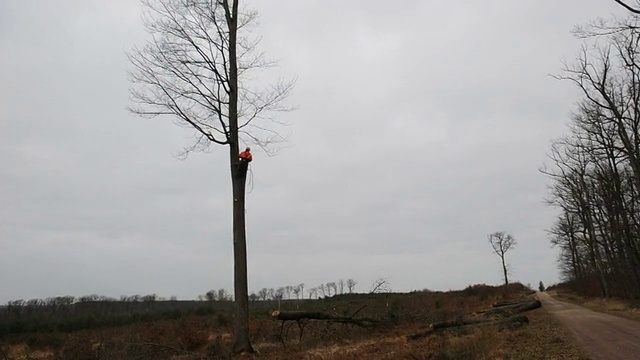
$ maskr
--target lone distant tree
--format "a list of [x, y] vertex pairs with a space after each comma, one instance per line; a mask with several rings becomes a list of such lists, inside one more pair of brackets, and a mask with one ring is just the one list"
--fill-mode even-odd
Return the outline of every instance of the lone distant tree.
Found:
[[488, 235], [488, 239], [494, 251], [500, 258], [504, 277], [505, 287], [505, 291], [508, 291], [508, 274], [507, 265], [505, 259], [505, 254], [512, 248], [516, 245], [516, 239], [510, 234], [503, 232], [496, 232]]
[[539, 286], [538, 288], [540, 292], [541, 292], [545, 291], [545, 287], [542, 281], [539, 282]]
[[254, 70], [271, 66], [256, 49], [258, 41], [248, 36], [257, 13], [239, 11], [239, 0], [141, 0], [144, 10], [143, 23], [151, 37], [142, 48], [134, 48], [128, 55], [133, 68], [128, 75], [132, 84], [130, 92], [132, 101], [131, 112], [146, 118], [166, 116], [177, 124], [194, 130], [195, 142], [184, 149], [183, 156], [195, 151], [208, 151], [212, 144], [228, 146], [233, 198], [234, 291], [235, 307], [233, 349], [236, 353], [253, 352], [249, 337], [248, 322], [248, 297], [245, 218], [245, 197], [246, 167], [242, 166], [239, 157], [240, 141], [253, 143], [264, 148], [283, 139], [268, 125], [275, 120], [268, 116], [268, 112], [288, 110], [280, 104], [291, 92], [294, 82], [279, 82], [263, 89], [252, 86], [251, 79], [255, 77]]

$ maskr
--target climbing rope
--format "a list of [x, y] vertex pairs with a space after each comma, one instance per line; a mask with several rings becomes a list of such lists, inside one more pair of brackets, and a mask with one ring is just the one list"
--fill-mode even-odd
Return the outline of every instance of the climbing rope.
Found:
[[254, 186], [253, 175], [252, 169], [249, 165], [248, 169], [249, 177], [249, 182], [250, 188], [247, 193], [250, 194], [253, 190]]

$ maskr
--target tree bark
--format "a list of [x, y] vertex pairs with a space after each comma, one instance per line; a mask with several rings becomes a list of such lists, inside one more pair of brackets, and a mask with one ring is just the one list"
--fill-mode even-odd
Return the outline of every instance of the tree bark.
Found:
[[[249, 352], [253, 352], [250, 341], [248, 328], [249, 324], [248, 278], [247, 263], [247, 253], [245, 223], [245, 194], [246, 174], [239, 171], [238, 161], [236, 159], [234, 170], [232, 170], [233, 198], [233, 221], [234, 277], [234, 287], [236, 314], [235, 313], [234, 332], [233, 351], [236, 353]], [[237, 159], [237, 152], [232, 151], [232, 157], [234, 153]]]
[[505, 253], [503, 252], [500, 257], [501, 257], [503, 272], [505, 284], [505, 293], [508, 293], [508, 276], [507, 267], [505, 261]]

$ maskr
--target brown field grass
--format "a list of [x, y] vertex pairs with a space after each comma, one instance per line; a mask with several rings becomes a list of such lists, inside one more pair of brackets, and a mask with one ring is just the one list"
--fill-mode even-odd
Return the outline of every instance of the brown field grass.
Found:
[[[481, 285], [454, 292], [417, 292], [406, 294], [386, 294], [341, 296], [305, 304], [313, 311], [319, 310], [344, 315], [361, 308], [358, 316], [379, 318], [383, 324], [374, 328], [363, 328], [353, 325], [312, 321], [306, 325], [302, 338], [296, 323], [284, 325], [271, 319], [266, 312], [253, 317], [250, 324], [255, 353], [233, 357], [228, 352], [231, 340], [230, 320], [223, 315], [213, 316], [189, 316], [174, 320], [153, 321], [116, 328], [80, 331], [72, 334], [34, 334], [6, 339], [0, 345], [5, 351], [0, 353], [0, 360], [34, 359], [43, 360], [74, 359], [82, 360], [141, 359], [225, 359], [229, 358], [252, 359], [536, 359], [586, 359], [576, 349], [567, 333], [541, 309], [526, 313], [530, 320], [528, 326], [510, 330], [501, 330], [495, 327], [473, 327], [457, 331], [434, 334], [412, 341], [407, 335], [423, 332], [434, 322], [453, 320], [490, 306], [493, 302], [505, 299], [500, 288]], [[517, 292], [512, 290], [511, 298], [522, 297], [525, 290], [522, 286]]]

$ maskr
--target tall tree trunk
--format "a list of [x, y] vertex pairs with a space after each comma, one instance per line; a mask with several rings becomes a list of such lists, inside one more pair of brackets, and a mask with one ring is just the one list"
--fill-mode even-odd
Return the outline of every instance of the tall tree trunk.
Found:
[[[248, 280], [246, 235], [245, 224], [245, 195], [246, 173], [239, 170], [239, 163], [236, 159], [234, 170], [232, 170], [233, 196], [233, 224], [234, 256], [234, 287], [236, 314], [235, 313], [234, 332], [233, 350], [235, 353], [248, 352], [253, 352], [250, 341], [248, 328], [249, 324]], [[237, 157], [237, 152], [232, 151], [232, 156]], [[230, 148], [237, 148], [237, 145]]]
[[230, 142], [230, 158], [233, 194], [233, 221], [234, 265], [234, 293], [235, 305], [234, 336], [232, 349], [234, 353], [253, 352], [249, 336], [249, 312], [248, 289], [247, 253], [245, 223], [245, 194], [246, 172], [241, 171], [238, 157], [239, 151], [238, 120], [238, 78], [237, 55], [236, 49], [237, 41], [238, 0], [223, 0], [229, 33], [229, 121], [231, 137]]

